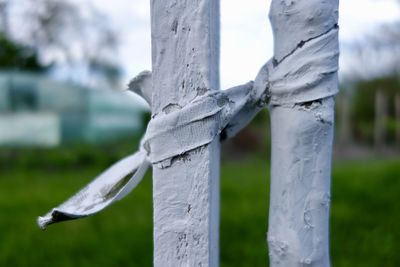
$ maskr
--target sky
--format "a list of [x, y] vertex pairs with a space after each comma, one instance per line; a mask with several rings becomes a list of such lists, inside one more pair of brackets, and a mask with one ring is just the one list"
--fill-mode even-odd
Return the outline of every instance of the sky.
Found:
[[[268, 19], [270, 0], [221, 0], [221, 64], [220, 68], [222, 89], [227, 88], [253, 80], [259, 69], [272, 55], [273, 48], [272, 41], [272, 34]], [[121, 46], [118, 56], [125, 72], [124, 83], [141, 71], [151, 69], [150, 11], [150, 0], [97, 0], [93, 3], [102, 11], [110, 16], [112, 22], [119, 31], [121, 38]], [[346, 59], [349, 52], [347, 47], [353, 43], [362, 40], [367, 33], [371, 34], [383, 23], [389, 23], [400, 19], [400, 5], [396, 5], [396, 0], [341, 0], [339, 13], [340, 41], [342, 55], [340, 63], [341, 71], [344, 75], [353, 67]]]

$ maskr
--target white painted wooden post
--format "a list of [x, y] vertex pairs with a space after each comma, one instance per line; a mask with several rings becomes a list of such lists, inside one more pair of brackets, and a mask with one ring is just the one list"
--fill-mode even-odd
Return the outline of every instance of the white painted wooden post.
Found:
[[[212, 143], [186, 153], [166, 164], [159, 164], [153, 168], [154, 234], [154, 267], [201, 266], [218, 266], [219, 256], [218, 244], [219, 236], [219, 183], [220, 143], [217, 138]], [[195, 98], [212, 90], [219, 90], [219, 0], [178, 1], [174, 0], [151, 0], [153, 84], [152, 110], [155, 117], [174, 112], [182, 108]], [[179, 141], [182, 136], [174, 136], [173, 142]], [[191, 139], [196, 139], [196, 132], [191, 132]]]
[[338, 83], [337, 76], [338, 40], [337, 36], [338, 0], [273, 0], [270, 11], [270, 18], [274, 35], [274, 57], [269, 78], [271, 94], [270, 112], [272, 133], [271, 192], [268, 238], [271, 267], [313, 266], [325, 267], [330, 265], [329, 252], [329, 216], [330, 194], [331, 156], [333, 134], [334, 110], [334, 101], [332, 96], [337, 92]]

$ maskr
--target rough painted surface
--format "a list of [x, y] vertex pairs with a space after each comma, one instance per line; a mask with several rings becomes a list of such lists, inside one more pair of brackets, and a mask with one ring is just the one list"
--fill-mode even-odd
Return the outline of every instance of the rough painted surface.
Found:
[[338, 0], [273, 0], [271, 4], [269, 15], [274, 37], [274, 59], [279, 62], [283, 61], [286, 58], [305, 43], [320, 36], [329, 31], [337, 25], [338, 21]]
[[331, 158], [334, 118], [334, 101], [332, 96], [338, 92], [337, 70], [338, 66], [338, 0], [272, 0], [270, 18], [274, 34], [274, 57], [269, 65], [271, 99], [270, 108], [272, 134], [271, 169], [271, 194], [268, 237], [270, 260], [270, 267], [312, 266], [325, 267], [330, 266], [329, 251], [329, 223]]
[[162, 111], [169, 112], [179, 109], [198, 96], [210, 90], [219, 90], [219, 1], [194, 0], [166, 0], [162, 1], [152, 0], [151, 5], [152, 49], [153, 75], [154, 88], [152, 109], [154, 116]]
[[[219, 193], [219, 159], [220, 149], [219, 140], [215, 140], [209, 144], [184, 154], [172, 160], [171, 164], [168, 168], [153, 167], [154, 235], [154, 266], [158, 267], [199, 266], [218, 266]], [[192, 1], [158, 0], [151, 0], [153, 83], [152, 111], [154, 118], [180, 110], [197, 97], [209, 91], [219, 89], [219, 73], [218, 69], [219, 53], [219, 1], [203, 0]], [[174, 136], [172, 142], [179, 142], [180, 136]]]
[[268, 239], [271, 266], [282, 266], [286, 267], [297, 266], [329, 266], [329, 220], [331, 155], [333, 135], [334, 107], [333, 98], [328, 98], [305, 105], [274, 106], [270, 108], [272, 133], [272, 139], [271, 184]]

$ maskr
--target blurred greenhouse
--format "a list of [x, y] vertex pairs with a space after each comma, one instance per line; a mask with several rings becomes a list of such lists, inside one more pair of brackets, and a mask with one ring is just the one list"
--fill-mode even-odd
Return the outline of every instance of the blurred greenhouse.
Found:
[[67, 143], [96, 143], [114, 140], [123, 137], [137, 135], [143, 129], [144, 108], [138, 104], [136, 100], [131, 97], [128, 92], [94, 89], [53, 81], [39, 74], [34, 74], [26, 72], [12, 72], [2, 71], [0, 75], [0, 146], [30, 146], [51, 147]]

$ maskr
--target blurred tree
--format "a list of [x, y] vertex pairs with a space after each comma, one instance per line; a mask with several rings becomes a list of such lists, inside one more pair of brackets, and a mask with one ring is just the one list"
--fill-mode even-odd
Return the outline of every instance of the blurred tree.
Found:
[[[393, 143], [396, 138], [400, 141], [400, 123], [396, 121], [400, 115], [396, 115], [396, 103], [395, 99], [400, 90], [400, 16], [397, 21], [381, 25], [381, 26], [364, 39], [353, 45], [355, 67], [352, 75], [352, 79], [355, 84], [352, 101], [352, 121], [354, 122], [353, 129], [356, 139], [363, 142], [375, 143], [376, 147], [380, 148], [388, 143]], [[397, 0], [398, 6], [400, 9], [400, 0]], [[397, 130], [399, 134], [395, 134]]]
[[0, 69], [15, 69], [33, 71], [37, 72], [39, 71], [43, 71], [48, 68], [44, 66], [39, 62], [36, 52], [31, 49], [27, 47], [14, 43], [10, 40], [5, 37], [4, 34], [0, 33]]
[[39, 60], [45, 64], [51, 64], [56, 68], [62, 68], [64, 75], [75, 76], [77, 71], [87, 75], [78, 75], [81, 82], [105, 85], [113, 87], [117, 85], [121, 72], [117, 63], [115, 55], [118, 48], [118, 40], [116, 31], [109, 22], [107, 17], [93, 6], [89, 0], [82, 1], [62, 0], [0, 0], [1, 30], [4, 36], [15, 43], [19, 43], [32, 48], [38, 56]]
[[[386, 66], [386, 70], [389, 74], [393, 73], [397, 75], [400, 73], [400, 16], [395, 22], [389, 23], [384, 24], [368, 38], [370, 40], [369, 45], [363, 45], [369, 53], [374, 53], [379, 56]], [[400, 0], [397, 0], [398, 8], [400, 8]]]
[[[351, 53], [347, 54], [347, 63], [352, 65], [342, 77], [352, 82], [360, 80], [369, 80], [385, 76], [396, 75], [400, 75], [400, 16], [397, 20], [387, 23], [377, 25], [371, 29], [369, 33], [357, 40], [346, 44], [345, 49], [349, 50]], [[395, 0], [398, 5], [397, 9], [400, 9], [400, 1]]]
[[8, 0], [0, 0], [0, 20], [2, 32], [6, 35], [8, 34], [8, 14], [7, 10], [8, 6]]

